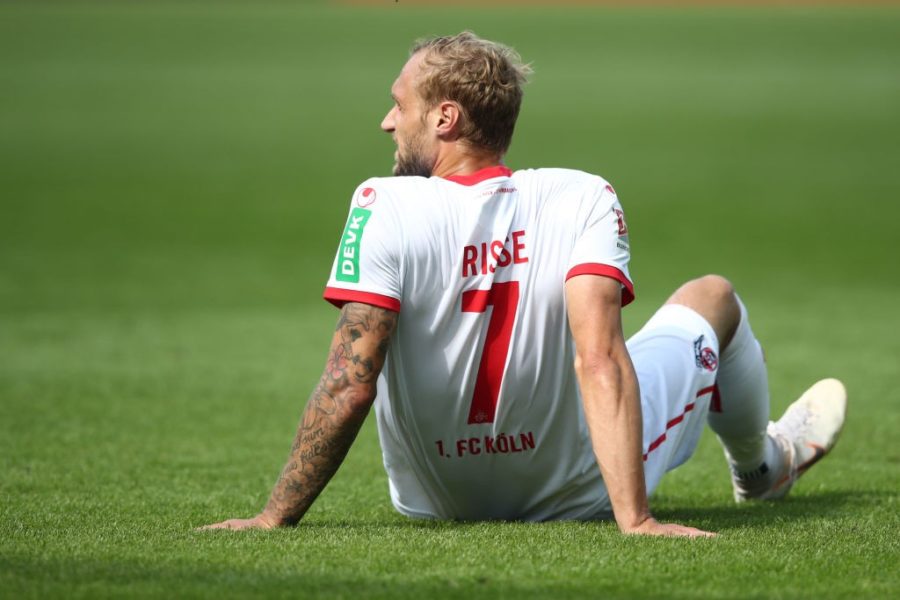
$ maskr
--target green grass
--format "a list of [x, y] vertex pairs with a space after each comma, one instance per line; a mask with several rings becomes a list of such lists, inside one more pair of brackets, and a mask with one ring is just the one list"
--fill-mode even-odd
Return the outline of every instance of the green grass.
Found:
[[[900, 274], [896, 229], [900, 214], [900, 11], [893, 9], [424, 10], [396, 4], [384, 8], [194, 3], [0, 4], [0, 597], [184, 596], [394, 597], [886, 597], [898, 594], [900, 453], [897, 449]], [[720, 531], [719, 539], [695, 541], [624, 538], [609, 523], [489, 524], [424, 523], [406, 520], [391, 509], [373, 422], [368, 422], [343, 468], [300, 527], [283, 532], [196, 533], [193, 527], [225, 518], [252, 515], [262, 506], [288, 450], [304, 399], [319, 375], [336, 312], [319, 299], [355, 184], [390, 167], [392, 147], [377, 125], [389, 104], [388, 89], [414, 37], [468, 28], [513, 44], [536, 66], [509, 161], [512, 166], [570, 166], [599, 172], [615, 183], [630, 218], [638, 299], [626, 312], [627, 329], [634, 332], [679, 281], [708, 271], [732, 277], [752, 311], [754, 328], [767, 349], [775, 415], [813, 380], [830, 374], [846, 380], [851, 396], [849, 419], [839, 447], [778, 505], [735, 507], [719, 448], [708, 434], [691, 463], [668, 476], [652, 503], [658, 516]]]

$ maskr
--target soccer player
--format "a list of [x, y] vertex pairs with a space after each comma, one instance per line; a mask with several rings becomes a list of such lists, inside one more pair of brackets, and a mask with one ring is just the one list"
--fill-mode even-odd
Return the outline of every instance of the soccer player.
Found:
[[393, 105], [380, 125], [396, 142], [394, 177], [370, 179], [357, 187], [324, 296], [341, 310], [324, 372], [306, 407], [289, 458], [264, 510], [253, 519], [231, 519], [209, 528], [267, 528], [297, 524], [337, 470], [374, 403], [392, 503], [402, 514], [419, 518], [536, 520], [614, 518], [623, 533], [701, 537], [714, 534], [687, 526], [656, 522], [646, 500], [664, 474], [690, 458], [706, 421], [723, 443], [737, 501], [783, 497], [801, 474], [833, 447], [843, 423], [847, 395], [841, 383], [831, 378], [813, 385], [777, 423], [770, 423], [767, 378], [762, 349], [752, 333], [745, 308], [726, 279], [712, 275], [690, 281], [678, 289], [640, 331], [625, 343], [620, 310], [633, 299], [628, 227], [614, 187], [596, 175], [566, 169], [510, 170], [501, 162], [512, 138], [528, 69], [512, 49], [465, 33], [418, 42], [391, 90]]

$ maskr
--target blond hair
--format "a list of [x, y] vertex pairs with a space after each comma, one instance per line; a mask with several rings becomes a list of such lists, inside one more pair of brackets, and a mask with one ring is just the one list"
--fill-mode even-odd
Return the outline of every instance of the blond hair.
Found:
[[460, 137], [474, 146], [500, 155], [504, 154], [510, 145], [523, 94], [522, 88], [532, 70], [513, 49], [498, 43], [482, 39], [469, 30], [456, 35], [418, 40], [409, 54], [424, 52], [422, 70], [417, 82], [418, 93], [429, 108], [445, 100], [456, 102], [461, 108]]

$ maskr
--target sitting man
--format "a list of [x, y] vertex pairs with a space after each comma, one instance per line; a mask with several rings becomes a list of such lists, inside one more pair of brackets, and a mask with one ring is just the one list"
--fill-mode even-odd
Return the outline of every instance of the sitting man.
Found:
[[369, 179], [357, 188], [324, 297], [342, 309], [324, 372], [306, 407], [290, 457], [264, 510], [255, 518], [226, 520], [209, 528], [266, 528], [297, 524], [341, 464], [373, 403], [393, 505], [411, 518], [537, 520], [614, 518], [624, 533], [694, 536], [713, 535], [688, 526], [658, 523], [651, 515], [647, 498], [666, 472], [690, 458], [706, 421], [723, 443], [737, 501], [784, 497], [798, 477], [833, 447], [843, 423], [847, 397], [842, 383], [830, 378], [814, 385], [775, 423], [770, 423], [766, 365], [744, 307], [727, 280], [711, 275], [684, 284], [627, 344], [622, 333], [621, 308], [633, 299], [628, 228], [614, 187], [596, 175], [566, 169], [510, 170], [501, 162], [511, 141], [528, 69], [511, 49], [466, 33], [417, 43], [391, 90], [394, 104], [380, 125], [396, 142], [394, 177]]

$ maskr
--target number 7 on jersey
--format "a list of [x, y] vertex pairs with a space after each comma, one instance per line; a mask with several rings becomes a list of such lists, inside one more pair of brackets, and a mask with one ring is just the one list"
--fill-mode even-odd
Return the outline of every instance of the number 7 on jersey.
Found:
[[519, 281], [495, 282], [489, 290], [470, 290], [462, 294], [461, 312], [484, 313], [489, 305], [493, 307], [483, 348], [468, 418], [468, 424], [493, 423], [495, 416], [497, 403], [505, 366], [509, 351], [511, 336], [519, 299]]

